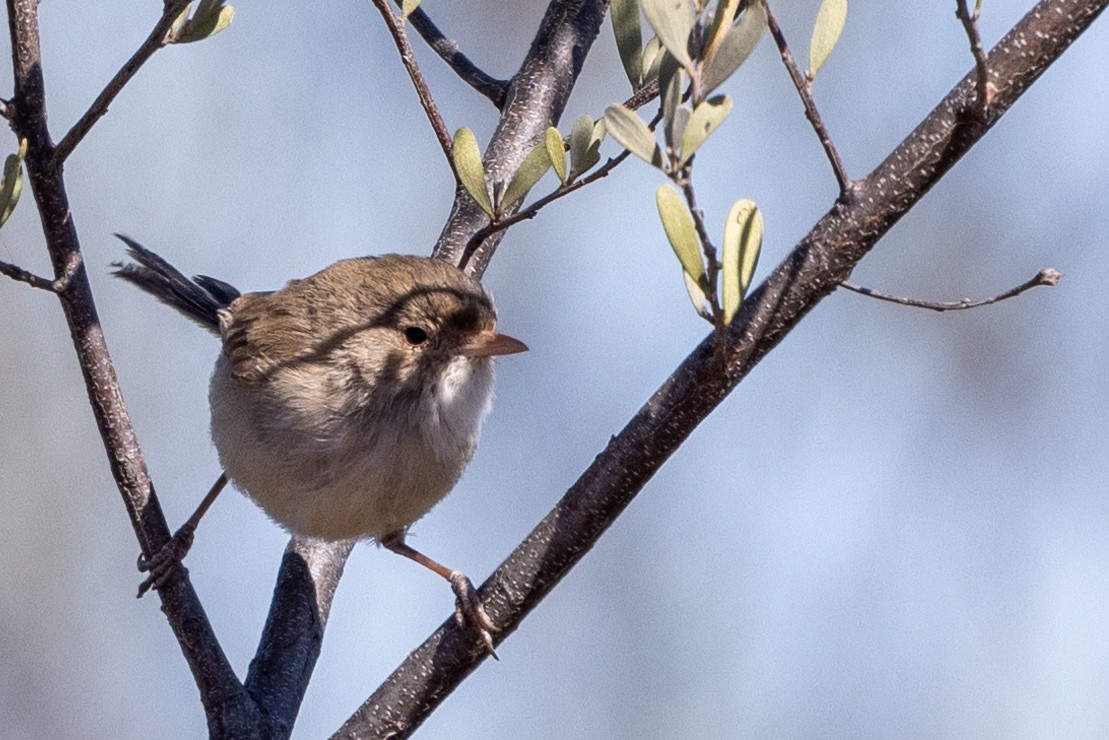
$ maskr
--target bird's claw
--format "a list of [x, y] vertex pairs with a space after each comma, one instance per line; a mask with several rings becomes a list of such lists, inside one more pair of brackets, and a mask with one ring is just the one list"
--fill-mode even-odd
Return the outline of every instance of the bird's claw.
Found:
[[449, 577], [449, 581], [456, 598], [455, 621], [462, 628], [468, 627], [478, 634], [489, 654], [495, 659], [499, 660], [494, 648], [491, 633], [500, 631], [488, 615], [475, 588], [469, 578], [459, 571], [452, 571]]
[[138, 589], [137, 598], [141, 598], [146, 592], [152, 589], [159, 590], [167, 583], [175, 568], [179, 566], [193, 544], [195, 528], [187, 524], [182, 526], [162, 548], [149, 559], [140, 553], [137, 564], [138, 571], [148, 573], [147, 577], [141, 582]]

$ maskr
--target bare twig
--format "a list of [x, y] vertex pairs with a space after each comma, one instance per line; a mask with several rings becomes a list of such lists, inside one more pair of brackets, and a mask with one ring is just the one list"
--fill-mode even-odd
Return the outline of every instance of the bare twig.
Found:
[[432, 97], [425, 79], [417, 63], [403, 26], [398, 21], [398, 17], [389, 4], [388, 0], [371, 0], [381, 14], [398, 50], [402, 62], [416, 90], [418, 97], [452, 172], [455, 172], [452, 153], [452, 138], [442, 117]]
[[977, 80], [976, 108], [980, 116], [984, 116], [991, 102], [991, 93], [989, 83], [989, 72], [987, 64], [987, 56], [982, 45], [978, 24], [978, 20], [980, 16], [980, 6], [977, 4], [973, 12], [969, 11], [967, 0], [956, 0], [957, 6], [956, 15], [963, 25], [969, 41], [976, 68]]
[[637, 90], [628, 99], [624, 101], [623, 105], [631, 110], [635, 110], [645, 105], [658, 97], [660, 92], [657, 78], [651, 80], [642, 86]]
[[26, 283], [36, 288], [50, 292], [56, 292], [55, 282], [30, 272], [13, 264], [0, 261], [0, 273], [14, 280]]
[[[985, 125], [956, 136], [961, 123], [958, 111], [973, 96], [974, 78], [964, 78], [894, 152], [860, 183], [861, 197], [834, 205], [769, 278], [747, 297], [727, 332], [726, 375], [719, 374], [711, 335], [702, 342], [593, 462], [550, 513], [505, 560], [479, 590], [488, 613], [503, 630], [493, 640], [498, 645], [511, 635], [525, 618], [595, 544], [658, 469], [752, 369], [825, 297], [833, 291], [884, 234], [935, 185], [1042, 73], [1109, 4], [1109, 0], [1042, 0], [991, 52], [998, 88]], [[404, 661], [333, 737], [338, 738], [407, 737], [487, 656], [450, 617]]]
[[1035, 287], [1057, 285], [1062, 275], [1054, 268], [1046, 268], [1024, 283], [1000, 294], [988, 298], [977, 300], [964, 299], [953, 302], [935, 302], [887, 294], [845, 281], [841, 282], [840, 286], [856, 293], [877, 299], [901, 305], [927, 309], [939, 312], [977, 308], [997, 303], [1017, 296]]
[[145, 41], [108, 83], [89, 108], [56, 146], [54, 157], [58, 164], [62, 164], [99, 119], [107, 113], [110, 104], [150, 57], [165, 44], [166, 35], [175, 19], [182, 13], [190, 0], [166, 0], [162, 14]]
[[850, 196], [857, 183], [849, 178], [844, 164], [820, 116], [811, 93], [811, 84], [797, 66], [783, 34], [771, 10], [768, 0], [761, 0], [766, 13], [768, 29], [774, 39], [785, 67], [802, 101], [806, 116], [815, 131], [831, 165], [839, 187], [841, 199]]
[[487, 98], [500, 110], [504, 107], [509, 81], [496, 79], [479, 68], [460, 50], [457, 42], [446, 38], [422, 8], [418, 8], [407, 17], [412, 26], [434, 52], [467, 84], [480, 94]]

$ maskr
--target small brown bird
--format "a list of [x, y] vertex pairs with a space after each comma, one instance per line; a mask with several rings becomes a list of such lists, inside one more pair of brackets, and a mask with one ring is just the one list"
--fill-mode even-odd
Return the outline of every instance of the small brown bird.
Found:
[[481, 284], [443, 260], [395, 255], [344, 260], [274, 292], [241, 294], [229, 284], [201, 275], [191, 280], [133, 240], [120, 235], [135, 263], [117, 266], [116, 273], [221, 337], [224, 344], [210, 383], [211, 433], [224, 472], [199, 507], [164, 549], [139, 567], [151, 573], [139, 590], [159, 587], [190, 548], [196, 525], [229, 479], [279, 524], [296, 534], [329, 540], [370, 539], [425, 566], [449, 581], [457, 599], [456, 619], [471, 624], [492, 654], [491, 632], [496, 630], [467, 577], [426, 557], [405, 543], [406, 529], [451, 491], [472, 456], [491, 401], [493, 380], [492, 357], [526, 351], [524, 343], [496, 331], [494, 302]]

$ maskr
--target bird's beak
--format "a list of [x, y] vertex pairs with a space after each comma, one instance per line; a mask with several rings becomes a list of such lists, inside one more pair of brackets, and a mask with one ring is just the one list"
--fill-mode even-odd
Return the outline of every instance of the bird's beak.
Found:
[[518, 340], [507, 335], [498, 333], [493, 330], [484, 330], [477, 334], [472, 340], [461, 347], [460, 354], [467, 357], [488, 357], [519, 353], [529, 350], [526, 345]]

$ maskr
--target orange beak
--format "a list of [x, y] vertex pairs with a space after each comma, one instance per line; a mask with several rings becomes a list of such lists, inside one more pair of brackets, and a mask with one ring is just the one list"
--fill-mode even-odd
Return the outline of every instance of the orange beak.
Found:
[[461, 347], [459, 354], [468, 357], [487, 357], [513, 354], [527, 351], [528, 347], [518, 340], [507, 335], [498, 333], [493, 330], [483, 330], [469, 342]]

